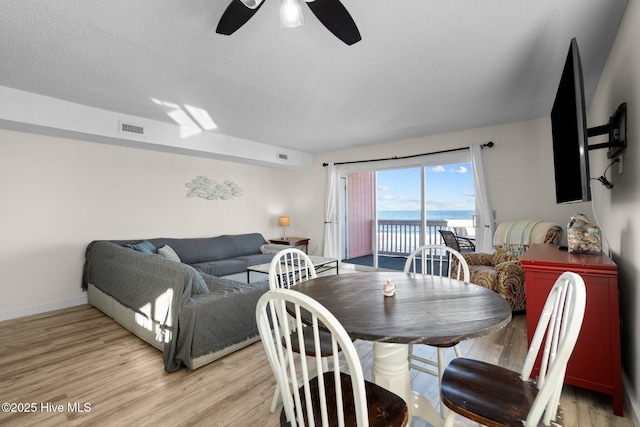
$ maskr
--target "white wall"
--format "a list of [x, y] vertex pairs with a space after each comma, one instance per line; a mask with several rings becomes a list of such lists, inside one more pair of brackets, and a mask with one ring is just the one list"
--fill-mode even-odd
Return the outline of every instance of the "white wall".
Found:
[[[579, 212], [591, 217], [591, 203], [581, 203], [566, 205], [556, 205], [555, 194], [550, 119], [539, 119], [471, 130], [371, 146], [316, 156], [313, 171], [296, 171], [297, 175], [307, 175], [304, 181], [315, 180], [314, 186], [325, 185], [325, 170], [322, 166], [323, 162], [333, 161], [337, 162], [392, 157], [432, 152], [451, 148], [466, 147], [474, 143], [494, 142], [495, 147], [483, 149], [490, 197], [496, 214], [496, 224], [507, 220], [530, 219], [550, 220], [565, 228], [572, 214]], [[323, 203], [317, 205], [314, 211], [321, 211]]]
[[[637, 424], [640, 414], [640, 318], [637, 313], [640, 302], [640, 218], [640, 139], [640, 59], [640, 3], [632, 0], [628, 5], [617, 36], [588, 112], [588, 121], [590, 125], [604, 124], [620, 103], [627, 102], [627, 113], [629, 144], [623, 158], [623, 173], [618, 175], [618, 165], [613, 166], [607, 176], [615, 186], [610, 192], [597, 185], [594, 197], [600, 199], [598, 214], [603, 232], [609, 241], [614, 259], [618, 265], [622, 340], [622, 363], [627, 388], [632, 394], [631, 398]], [[599, 176], [609, 163], [603, 150], [591, 151], [592, 176]]]
[[[292, 193], [287, 190], [293, 172], [271, 168], [116, 146], [4, 130], [0, 130], [0, 292], [0, 320], [81, 303], [86, 296], [80, 289], [85, 246], [94, 239], [211, 236], [228, 233], [262, 232], [266, 239], [281, 235], [276, 216], [289, 212]], [[218, 181], [232, 180], [244, 190], [243, 196], [232, 200], [210, 201], [195, 197], [186, 197], [186, 184], [199, 175], [205, 175]], [[295, 220], [288, 233], [297, 232]]]

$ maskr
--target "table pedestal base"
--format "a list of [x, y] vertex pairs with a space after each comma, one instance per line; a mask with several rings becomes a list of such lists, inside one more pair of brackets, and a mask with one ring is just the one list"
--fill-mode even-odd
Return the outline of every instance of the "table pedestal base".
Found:
[[401, 397], [407, 402], [409, 410], [409, 417], [417, 416], [422, 418], [434, 426], [442, 426], [444, 421], [434, 409], [432, 404], [424, 397], [416, 393], [413, 393], [411, 389], [411, 379], [408, 361], [408, 345], [391, 343], [373, 342], [373, 357], [372, 380], [375, 383], [391, 391]]
[[406, 397], [411, 394], [411, 381], [408, 364], [408, 345], [387, 343], [373, 342], [373, 357], [372, 380], [375, 383], [385, 388], [402, 397], [407, 401]]

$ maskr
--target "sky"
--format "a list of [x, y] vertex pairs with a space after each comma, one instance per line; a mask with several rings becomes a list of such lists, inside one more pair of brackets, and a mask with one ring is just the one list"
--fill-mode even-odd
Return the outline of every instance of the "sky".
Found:
[[[475, 210], [475, 197], [471, 167], [471, 163], [461, 163], [426, 167], [426, 211], [437, 210]], [[411, 168], [386, 171], [379, 171], [377, 177], [377, 205], [379, 210], [420, 210], [421, 174], [420, 168]]]

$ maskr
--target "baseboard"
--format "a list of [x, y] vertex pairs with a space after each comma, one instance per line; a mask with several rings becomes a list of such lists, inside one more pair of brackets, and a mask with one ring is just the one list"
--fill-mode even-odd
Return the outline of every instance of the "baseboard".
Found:
[[67, 300], [38, 306], [29, 307], [17, 310], [0, 313], [0, 321], [3, 321], [43, 313], [76, 306], [89, 303], [86, 294], [85, 296], [71, 300]]
[[640, 426], [640, 408], [639, 403], [635, 395], [631, 384], [625, 374], [623, 373], [622, 377], [623, 387], [623, 398], [625, 401], [624, 409], [625, 411], [625, 416], [630, 418], [633, 426]]

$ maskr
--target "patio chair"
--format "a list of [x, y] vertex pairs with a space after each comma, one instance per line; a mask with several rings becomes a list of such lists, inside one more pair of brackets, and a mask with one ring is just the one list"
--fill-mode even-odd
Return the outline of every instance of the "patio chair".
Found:
[[[557, 280], [548, 296], [522, 368], [520, 373], [481, 361], [463, 358], [454, 359], [445, 370], [441, 384], [441, 396], [443, 404], [449, 409], [444, 426], [453, 427], [457, 413], [480, 424], [495, 426], [513, 426], [564, 425], [562, 411], [559, 401], [568, 361], [578, 338], [584, 316], [586, 297], [584, 281], [577, 273], [565, 272]], [[532, 378], [534, 363], [539, 356], [541, 361], [537, 379]], [[545, 345], [540, 355], [543, 339]]]
[[[317, 301], [292, 289], [277, 289], [266, 292], [257, 303], [256, 316], [259, 333], [279, 389], [283, 391], [283, 407], [279, 421], [282, 426], [327, 426], [331, 425], [366, 426], [405, 426], [408, 421], [408, 407], [403, 399], [382, 387], [364, 380], [364, 375], [357, 351], [349, 336], [337, 319]], [[320, 355], [319, 334], [321, 329], [330, 335], [334, 371], [325, 371]], [[299, 346], [303, 350], [310, 346], [314, 355], [308, 364], [306, 358], [295, 358], [292, 349]], [[340, 347], [350, 374], [341, 373], [338, 367], [338, 351]], [[303, 329], [309, 329], [314, 340], [308, 344], [302, 333]], [[302, 385], [298, 386], [297, 371], [302, 373]], [[302, 313], [306, 321], [309, 326], [303, 326]], [[290, 327], [291, 319], [295, 330]], [[283, 338], [286, 345], [280, 344]]]
[[452, 231], [440, 229], [438, 230], [442, 237], [445, 243], [445, 245], [454, 249], [459, 252], [475, 252], [475, 245], [471, 239], [464, 237], [458, 236], [454, 233]]

